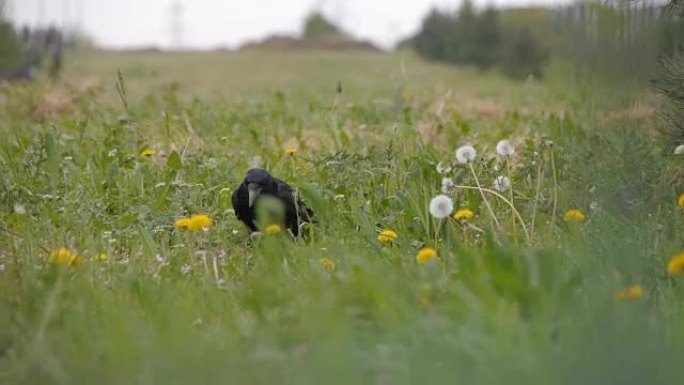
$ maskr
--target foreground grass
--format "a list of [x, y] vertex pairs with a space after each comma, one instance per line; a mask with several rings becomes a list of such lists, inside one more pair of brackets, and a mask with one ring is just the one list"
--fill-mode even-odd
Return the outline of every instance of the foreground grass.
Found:
[[[513, 84], [497, 77], [422, 63], [392, 55], [370, 56], [234, 54], [134, 58], [101, 53], [81, 59], [81, 72], [94, 74], [103, 88], [28, 86], [3, 89], [0, 199], [2, 272], [0, 276], [0, 379], [6, 383], [412, 383], [678, 383], [683, 334], [681, 277], [667, 275], [667, 260], [681, 250], [682, 213], [675, 200], [680, 188], [663, 173], [670, 160], [655, 151], [648, 133], [655, 119], [632, 108], [606, 110], [591, 97], [540, 84]], [[230, 195], [252, 162], [258, 162], [297, 187], [319, 217], [307, 240], [292, 240], [285, 234], [250, 238], [231, 210]], [[442, 177], [452, 177], [457, 187], [449, 192], [458, 208], [470, 208], [476, 215], [465, 224], [450, 218], [439, 222], [427, 213], [431, 198], [439, 193]], [[492, 190], [495, 177], [510, 175], [513, 202], [524, 221], [520, 224], [502, 198], [485, 193], [497, 221], [490, 215], [476, 184]], [[205, 233], [174, 229], [175, 218], [195, 213], [209, 213], [215, 222]], [[472, 168], [453, 162], [455, 148], [470, 141], [479, 151]], [[80, 257], [77, 266], [49, 264], [49, 252], [64, 246]], [[497, 156], [494, 147], [501, 138], [510, 138], [518, 149], [511, 161]], [[196, 62], [211, 68], [230, 67], [225, 76], [197, 71], [200, 80], [185, 81]], [[437, 260], [424, 266], [416, 262], [416, 252], [423, 246], [436, 248]], [[144, 66], [141, 76], [125, 67], [117, 88], [108, 66]], [[618, 290], [640, 284], [643, 294], [616, 301]], [[564, 212], [577, 208], [587, 216], [582, 222], [563, 221]], [[393, 229], [399, 236], [389, 244], [377, 240], [381, 229]], [[436, 172], [439, 161], [453, 168], [446, 176]], [[256, 76], [252, 71], [256, 64], [269, 67]], [[176, 78], [181, 88], [163, 86]], [[342, 81], [342, 94], [334, 93], [337, 82]]]

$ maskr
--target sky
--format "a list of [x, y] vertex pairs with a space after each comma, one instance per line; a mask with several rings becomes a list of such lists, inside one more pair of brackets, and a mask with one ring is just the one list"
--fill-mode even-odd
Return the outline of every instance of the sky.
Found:
[[[320, 10], [354, 37], [370, 41], [384, 48], [390, 48], [398, 41], [418, 30], [423, 17], [431, 8], [456, 9], [462, 0], [6, 0], [7, 15], [20, 25], [32, 26], [53, 24], [80, 28], [100, 46], [107, 48], [123, 48], [146, 47], [207, 49], [212, 48], [235, 48], [246, 42], [261, 39], [272, 34], [296, 35], [301, 31], [302, 21], [313, 10]], [[477, 6], [495, 5], [500, 6], [539, 4], [556, 4], [559, 0], [473, 0]]]

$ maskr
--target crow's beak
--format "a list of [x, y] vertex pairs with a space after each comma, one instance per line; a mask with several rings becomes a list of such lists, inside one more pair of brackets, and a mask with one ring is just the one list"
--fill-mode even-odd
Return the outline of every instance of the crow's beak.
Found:
[[249, 207], [253, 207], [252, 206], [257, 197], [260, 195], [261, 191], [261, 187], [255, 183], [251, 183], [246, 187], [248, 187], [249, 201]]

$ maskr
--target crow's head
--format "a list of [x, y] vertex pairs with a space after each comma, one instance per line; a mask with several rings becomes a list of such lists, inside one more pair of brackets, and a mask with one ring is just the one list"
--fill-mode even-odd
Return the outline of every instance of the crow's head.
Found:
[[249, 195], [249, 206], [252, 207], [257, 197], [263, 193], [276, 193], [277, 187], [275, 180], [272, 177], [266, 170], [258, 168], [254, 168], [247, 171], [244, 182], [247, 187]]

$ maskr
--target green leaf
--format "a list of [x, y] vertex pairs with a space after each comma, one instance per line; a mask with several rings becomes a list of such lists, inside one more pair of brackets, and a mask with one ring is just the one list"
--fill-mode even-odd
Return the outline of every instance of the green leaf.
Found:
[[175, 171], [180, 170], [182, 167], [182, 162], [181, 158], [177, 152], [173, 151], [170, 155], [166, 163], [167, 167]]
[[140, 225], [138, 225], [137, 228], [142, 240], [143, 244], [144, 250], [148, 256], [155, 256], [158, 252], [158, 246], [154, 240], [150, 232], [145, 229]]

